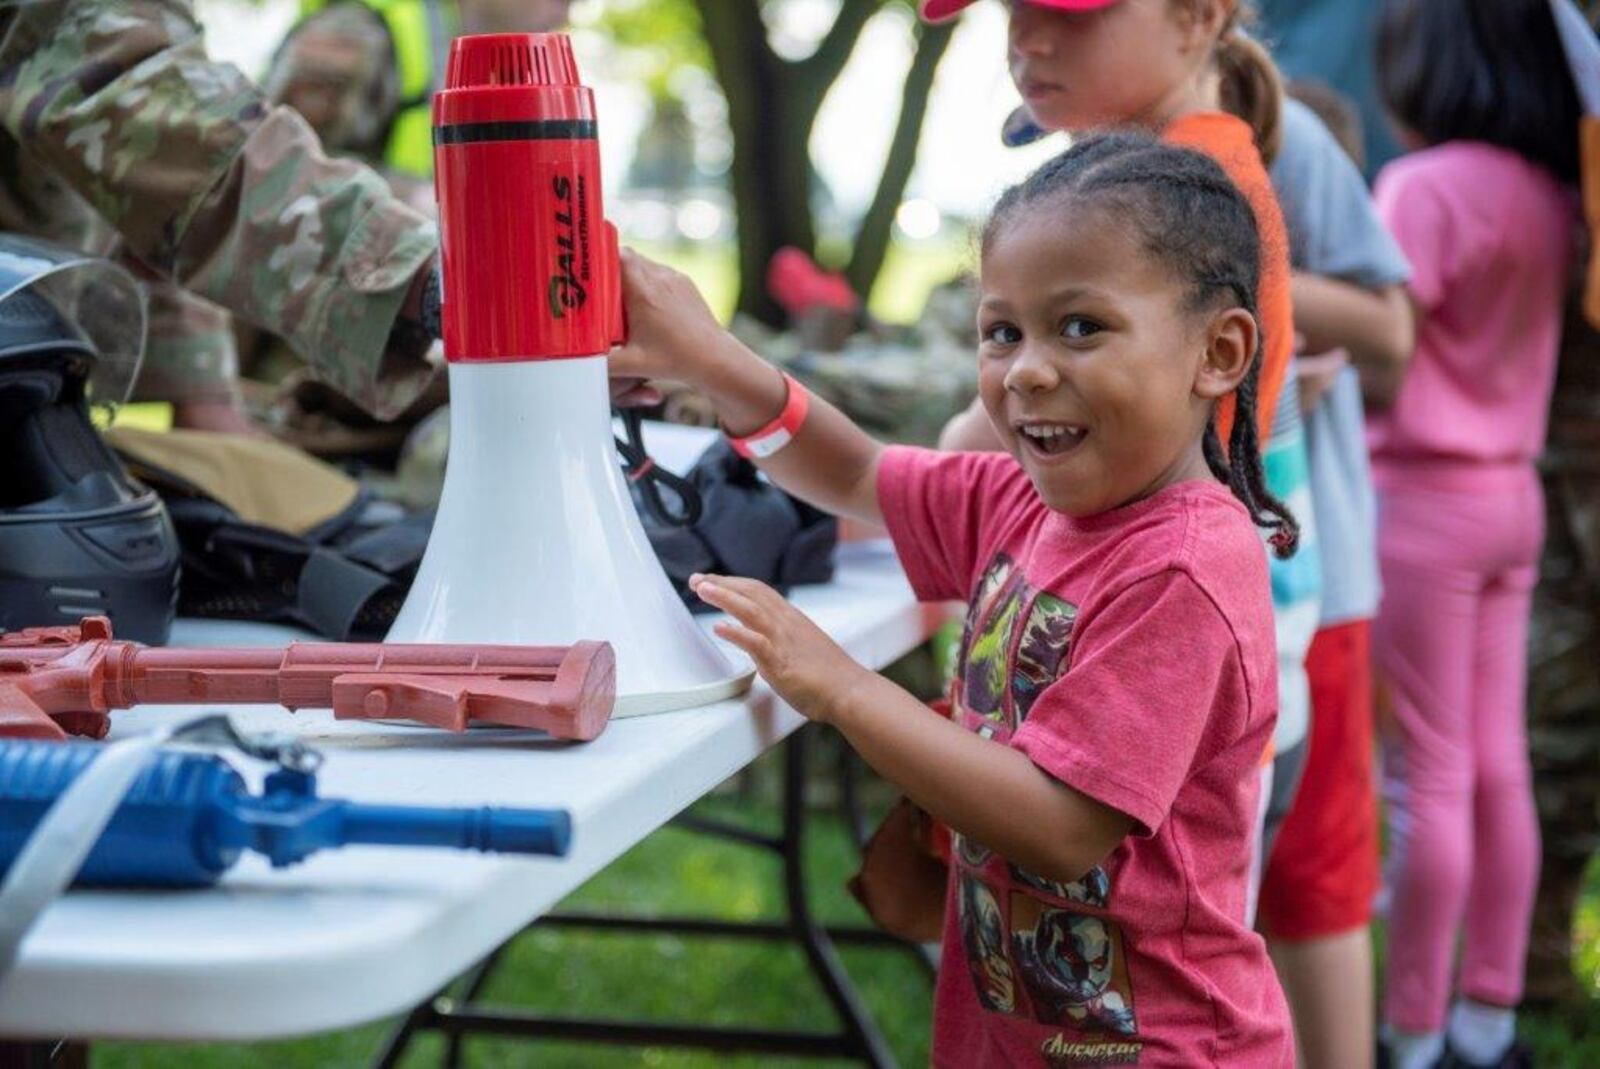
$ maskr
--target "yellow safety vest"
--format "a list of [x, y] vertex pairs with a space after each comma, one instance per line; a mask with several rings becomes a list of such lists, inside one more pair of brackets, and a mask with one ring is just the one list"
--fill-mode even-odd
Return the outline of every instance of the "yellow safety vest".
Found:
[[[399, 172], [430, 179], [433, 172], [433, 150], [431, 132], [431, 98], [434, 91], [442, 86], [445, 60], [450, 41], [455, 31], [454, 4], [445, 0], [358, 0], [381, 17], [389, 31], [400, 81], [401, 104], [390, 125], [384, 156], [386, 164]], [[302, 21], [328, 6], [330, 0], [300, 0], [300, 17]]]

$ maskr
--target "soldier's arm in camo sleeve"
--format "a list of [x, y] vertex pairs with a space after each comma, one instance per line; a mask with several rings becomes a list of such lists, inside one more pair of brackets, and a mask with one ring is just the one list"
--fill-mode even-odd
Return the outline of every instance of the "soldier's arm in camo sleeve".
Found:
[[409, 205], [431, 217], [434, 210], [432, 182], [391, 168], [384, 157], [391, 126], [401, 109], [403, 98], [393, 42], [380, 14], [358, 0], [340, 0], [295, 26], [278, 50], [261, 85], [269, 101], [296, 109], [310, 124], [328, 153], [357, 157], [384, 176], [392, 191]]
[[305, 121], [289, 108], [273, 107], [234, 66], [209, 61], [189, 3], [176, 0], [42, 0], [10, 9], [0, 45], [0, 124], [36, 158], [86, 198], [116, 228], [138, 259], [249, 321], [286, 338], [326, 379], [380, 417], [397, 415], [432, 377], [424, 334], [400, 316], [403, 306], [413, 314], [421, 288], [413, 284], [437, 248], [431, 223], [393, 197], [380, 177], [360, 165], [328, 159]]
[[145, 281], [148, 298], [148, 325], [144, 356], [132, 399], [136, 401], [166, 401], [180, 406], [198, 403], [237, 405], [240, 401], [238, 351], [231, 318], [221, 307], [197, 297], [167, 279], [155, 276]]
[[380, 16], [366, 4], [344, 0], [311, 16], [293, 29], [274, 56], [261, 86], [269, 101], [293, 107], [310, 123], [328, 152], [381, 159], [386, 133], [401, 104], [400, 81], [389, 33]]

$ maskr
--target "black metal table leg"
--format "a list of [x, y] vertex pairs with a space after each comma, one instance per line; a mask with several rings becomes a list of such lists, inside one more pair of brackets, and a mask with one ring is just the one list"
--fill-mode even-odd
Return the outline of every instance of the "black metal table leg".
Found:
[[[506, 943], [497, 948], [469, 971], [462, 980], [460, 1001], [468, 1006], [475, 1002], [500, 962], [501, 957], [510, 944]], [[464, 1036], [462, 1032], [452, 1030], [447, 1033], [447, 1044], [444, 1060], [445, 1069], [460, 1069]]]
[[[839, 779], [840, 805], [846, 825], [857, 848], [864, 848], [870, 837], [860, 797], [859, 784], [860, 760], [847, 742], [840, 735], [837, 769]], [[876, 929], [868, 929], [874, 934], [881, 937], [881, 942], [909, 950], [931, 981], [937, 973], [937, 954], [923, 945], [909, 943]], [[836, 942], [840, 941], [839, 933], [829, 930]]]
[[89, 1046], [87, 1042], [63, 1040], [26, 1041], [0, 1040], [0, 1069], [86, 1069], [89, 1064]]
[[803, 850], [806, 821], [805, 790], [809, 728], [803, 728], [792, 736], [785, 747], [783, 849], [786, 892], [790, 923], [853, 1047], [867, 1063], [877, 1068], [897, 1065], [884, 1039], [848, 977], [827, 932], [812, 916], [805, 880]]
[[385, 1040], [373, 1062], [374, 1069], [394, 1069], [417, 1033], [437, 1027], [438, 1016], [435, 1003], [444, 995], [441, 991], [413, 1008], [400, 1022]]

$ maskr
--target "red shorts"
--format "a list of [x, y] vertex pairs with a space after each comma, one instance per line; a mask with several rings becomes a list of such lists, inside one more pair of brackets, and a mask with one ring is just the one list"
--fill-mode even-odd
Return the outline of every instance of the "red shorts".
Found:
[[1379, 880], [1378, 818], [1374, 784], [1372, 679], [1368, 620], [1329, 627], [1316, 633], [1307, 656], [1312, 712], [1307, 761], [1298, 792], [1277, 836], [1260, 891], [1259, 917], [1261, 929], [1271, 937], [1291, 941], [1311, 940], [1367, 926]]

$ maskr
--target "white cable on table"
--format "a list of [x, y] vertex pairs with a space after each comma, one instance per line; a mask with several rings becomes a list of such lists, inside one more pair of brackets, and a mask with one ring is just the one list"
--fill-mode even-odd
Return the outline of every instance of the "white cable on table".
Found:
[[4, 987], [25, 937], [46, 909], [69, 886], [136, 779], [145, 770], [151, 754], [185, 725], [176, 725], [109, 744], [54, 802], [23, 846], [0, 885], [0, 999], [4, 999]]

